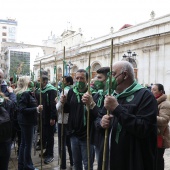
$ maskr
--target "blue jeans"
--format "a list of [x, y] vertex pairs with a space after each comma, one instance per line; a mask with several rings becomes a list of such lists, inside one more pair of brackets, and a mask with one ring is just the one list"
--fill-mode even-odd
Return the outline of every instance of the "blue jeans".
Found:
[[62, 128], [62, 124], [58, 123], [58, 144], [60, 157], [61, 159], [61, 139], [62, 135], [63, 135], [62, 144], [62, 158], [61, 167], [62, 169], [66, 169], [66, 146], [67, 144], [68, 154], [69, 152], [70, 165], [73, 166], [72, 151], [71, 149], [70, 138], [67, 134], [67, 124], [63, 124], [63, 134], [62, 133], [61, 135]]
[[19, 153], [18, 168], [18, 170], [33, 170], [35, 169], [32, 162], [31, 153], [32, 144], [34, 128], [34, 125], [21, 125], [20, 123], [21, 131], [21, 141]]
[[[77, 137], [73, 136], [71, 138], [71, 143], [73, 158], [74, 166], [74, 170], [83, 170], [83, 168], [82, 161], [84, 165], [84, 169], [87, 170], [88, 170], [88, 163], [87, 146], [87, 141], [79, 140]], [[90, 170], [93, 170], [94, 154], [94, 146], [92, 145], [90, 145]]]
[[8, 166], [11, 150], [11, 140], [8, 141], [0, 143], [0, 170], [8, 170]]

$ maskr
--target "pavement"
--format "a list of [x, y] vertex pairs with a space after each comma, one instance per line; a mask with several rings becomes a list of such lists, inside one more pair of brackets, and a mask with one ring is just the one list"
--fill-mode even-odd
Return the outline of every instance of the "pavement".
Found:
[[[44, 164], [44, 160], [43, 158], [42, 165], [42, 169], [45, 170], [60, 170], [59, 166], [58, 153], [58, 140], [57, 133], [55, 133], [55, 137], [54, 154], [54, 161], [49, 164]], [[13, 148], [12, 147], [10, 160], [9, 165], [9, 169], [7, 170], [18, 170], [18, 161], [17, 156], [15, 152], [15, 150], [17, 149]], [[39, 168], [37, 169], [41, 170], [41, 157], [40, 159], [39, 155], [41, 151], [36, 151], [36, 155], [34, 155], [34, 150], [32, 150], [32, 160], [35, 168]], [[67, 170], [71, 170], [70, 165], [68, 154], [67, 155]], [[97, 170], [97, 163], [95, 159], [93, 170]]]
[[[59, 170], [58, 152], [57, 141], [57, 134], [55, 134], [55, 138], [54, 153], [54, 161], [49, 164], [46, 164], [42, 163], [42, 169], [45, 170]], [[9, 165], [9, 169], [7, 170], [18, 170], [17, 166], [18, 162], [16, 152], [15, 154], [15, 149], [14, 147], [11, 151], [11, 155]], [[32, 158], [34, 166], [40, 170], [41, 168], [41, 158], [39, 157], [40, 151], [37, 151], [35, 156], [34, 154], [34, 151], [32, 151]], [[164, 170], [170, 170], [170, 149], [166, 149], [165, 151], [164, 158], [165, 162], [165, 166]], [[67, 170], [71, 170], [69, 164], [69, 158], [67, 153]], [[97, 170], [97, 164], [95, 159], [93, 170]]]

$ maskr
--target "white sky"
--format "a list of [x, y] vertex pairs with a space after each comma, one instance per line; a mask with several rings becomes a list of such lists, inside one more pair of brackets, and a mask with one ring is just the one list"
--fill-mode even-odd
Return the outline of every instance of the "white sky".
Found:
[[93, 37], [93, 38], [105, 35], [110, 32], [110, 27], [113, 27], [115, 32], [125, 24], [135, 25], [139, 23], [144, 22], [150, 19], [150, 14], [153, 9], [156, 15], [155, 18], [165, 15], [170, 13], [170, 0], [104, 0], [1, 0], [0, 5], [0, 19], [15, 18], [18, 22], [18, 42], [22, 41], [22, 42], [26, 43], [37, 44], [41, 44], [42, 40], [46, 40], [51, 33], [51, 32], [57, 36], [60, 36], [69, 26], [68, 22], [70, 22], [74, 30], [78, 30], [78, 28], [81, 28], [85, 38]]

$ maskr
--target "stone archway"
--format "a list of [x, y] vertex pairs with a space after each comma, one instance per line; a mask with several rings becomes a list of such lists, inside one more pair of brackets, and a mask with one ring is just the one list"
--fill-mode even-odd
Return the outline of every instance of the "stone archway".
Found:
[[75, 65], [74, 65], [71, 70], [71, 75], [74, 81], [75, 81], [75, 75], [78, 69], [79, 68]]
[[92, 66], [92, 78], [94, 78], [95, 77], [97, 73], [96, 72], [100, 67], [101, 69], [101, 65], [97, 62], [95, 62]]

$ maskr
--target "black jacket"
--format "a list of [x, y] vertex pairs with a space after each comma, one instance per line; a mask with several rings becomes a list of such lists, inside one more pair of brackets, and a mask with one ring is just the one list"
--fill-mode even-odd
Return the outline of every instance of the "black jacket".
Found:
[[[126, 97], [118, 99], [119, 107], [118, 105], [112, 114], [114, 115], [111, 132], [110, 151], [110, 170], [114, 169], [115, 170], [155, 170], [156, 165], [157, 137], [157, 122], [156, 118], [158, 110], [156, 101], [154, 97], [150, 91], [144, 88], [137, 91], [132, 95], [128, 98]], [[120, 131], [118, 133], [118, 128]], [[122, 129], [120, 130], [120, 126]]]
[[[72, 133], [70, 134], [75, 136], [81, 140], [86, 140], [87, 134], [87, 113], [86, 106], [82, 103], [81, 99], [82, 97], [80, 94], [80, 103], [78, 103], [78, 100], [76, 95], [73, 91], [73, 89], [70, 89], [67, 96], [67, 102], [64, 106], [64, 113], [69, 113], [68, 126], [69, 132]], [[90, 125], [91, 125], [94, 119], [94, 117], [91, 113], [90, 115]]]
[[37, 103], [35, 98], [33, 94], [29, 91], [26, 91], [22, 93], [20, 99], [19, 98], [18, 109], [18, 120], [19, 124], [32, 125], [36, 125], [37, 123]]
[[43, 109], [42, 113], [43, 119], [43, 124], [48, 125], [50, 124], [50, 119], [55, 120], [56, 120], [57, 116], [56, 111], [57, 113], [56, 108], [56, 104], [55, 99], [57, 95], [57, 91], [52, 89], [47, 91], [46, 92], [41, 94], [42, 96], [42, 101]]

